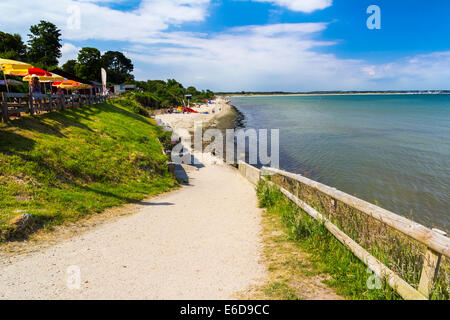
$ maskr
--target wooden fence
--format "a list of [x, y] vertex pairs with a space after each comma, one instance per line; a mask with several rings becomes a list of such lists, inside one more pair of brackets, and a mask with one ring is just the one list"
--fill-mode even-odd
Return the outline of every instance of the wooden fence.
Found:
[[[372, 270], [376, 274], [381, 278], [385, 279], [390, 286], [405, 299], [411, 299], [420, 300], [429, 298], [435, 280], [439, 270], [442, 255], [450, 258], [450, 241], [445, 232], [435, 229], [430, 229], [420, 224], [382, 208], [333, 188], [317, 182], [300, 175], [273, 168], [263, 167], [260, 171], [260, 179], [264, 179], [268, 184], [278, 189], [289, 199], [313, 218], [322, 222], [329, 232]], [[368, 216], [402, 234], [416, 241], [427, 248], [423, 255], [424, 259], [419, 284], [417, 290], [367, 251], [359, 244], [342, 231], [325, 216], [299, 197], [299, 190], [302, 186], [306, 186], [324, 195], [328, 196], [336, 207], [338, 201]], [[265, 175], [276, 175], [287, 178], [296, 183], [296, 192], [291, 192], [275, 181], [270, 181], [264, 178]], [[242, 162], [238, 165], [241, 173], [255, 170], [255, 168]], [[254, 182], [254, 174], [252, 174], [251, 182]]]
[[76, 94], [68, 95], [62, 95], [42, 94], [42, 102], [40, 106], [35, 102], [30, 94], [14, 93], [0, 92], [0, 111], [2, 122], [8, 122], [11, 117], [18, 117], [24, 113], [33, 115], [34, 113], [43, 111], [48, 112], [59, 110], [65, 110], [65, 109], [81, 107], [85, 105], [92, 105], [105, 102], [107, 97], [98, 95], [80, 95]]

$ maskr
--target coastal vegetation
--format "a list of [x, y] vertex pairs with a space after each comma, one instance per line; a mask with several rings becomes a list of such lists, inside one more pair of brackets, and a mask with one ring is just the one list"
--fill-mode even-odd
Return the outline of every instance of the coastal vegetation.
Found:
[[[293, 242], [310, 254], [309, 260], [313, 263], [315, 272], [327, 274], [332, 277], [323, 281], [335, 288], [337, 293], [351, 299], [402, 299], [381, 279], [377, 279], [371, 271], [327, 230], [323, 224], [315, 220], [288, 199], [279, 191], [262, 181], [257, 188], [257, 193], [261, 207], [266, 208], [266, 214], [278, 222], [285, 233], [288, 242]], [[372, 221], [354, 210], [339, 204], [336, 212], [330, 211], [326, 204], [331, 202], [324, 196], [302, 185], [301, 196], [317, 210], [328, 217], [336, 225], [353, 239], [364, 246], [368, 251], [407, 281], [417, 288], [423, 263], [423, 249], [419, 244], [379, 223]], [[444, 259], [433, 289], [429, 299], [449, 300], [449, 281], [450, 270], [448, 262]], [[279, 180], [285, 188], [292, 189], [288, 182]], [[292, 280], [284, 285], [292, 284]], [[278, 179], [275, 175], [272, 179]]]
[[152, 108], [170, 107], [182, 105], [186, 95], [191, 95], [191, 102], [195, 103], [206, 102], [213, 99], [215, 95], [212, 91], [208, 90], [199, 91], [195, 87], [191, 86], [186, 88], [174, 79], [168, 79], [167, 81], [159, 80], [137, 81], [135, 83], [137, 87], [137, 92], [132, 93], [131, 96], [143, 105]]
[[[90, 214], [102, 212], [106, 208], [141, 200], [148, 196], [158, 194], [172, 189], [178, 185], [166, 166], [167, 157], [163, 152], [163, 146], [170, 137], [159, 128], [153, 120], [134, 113], [119, 103], [112, 102], [63, 111], [55, 112], [17, 119], [0, 126], [0, 241], [26, 235], [40, 228], [50, 228], [55, 225], [85, 217]], [[14, 219], [25, 214], [32, 218], [32, 224], [18, 231], [17, 224], [11, 223]]]
[[204, 103], [214, 98], [214, 94], [211, 90], [199, 91], [194, 87], [184, 88], [182, 84], [173, 79], [170, 79], [166, 81], [160, 80], [156, 80], [140, 81], [136, 82], [137, 86], [136, 90], [123, 93], [114, 99], [115, 102], [135, 113], [148, 117], [157, 109], [175, 107], [180, 106], [186, 103], [186, 95], [192, 95], [190, 100], [194, 103]]

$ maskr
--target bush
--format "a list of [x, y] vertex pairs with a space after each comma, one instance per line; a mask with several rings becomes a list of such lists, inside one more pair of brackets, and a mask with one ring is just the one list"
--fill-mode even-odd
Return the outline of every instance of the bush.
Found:
[[127, 98], [122, 98], [115, 101], [117, 103], [123, 107], [137, 114], [139, 114], [143, 116], [148, 117], [150, 116], [149, 112], [141, 105], [137, 102]]
[[153, 95], [151, 93], [147, 93], [133, 92], [133, 93], [132, 97], [139, 103], [143, 106], [148, 108], [155, 109], [160, 108], [161, 104], [159, 100]]

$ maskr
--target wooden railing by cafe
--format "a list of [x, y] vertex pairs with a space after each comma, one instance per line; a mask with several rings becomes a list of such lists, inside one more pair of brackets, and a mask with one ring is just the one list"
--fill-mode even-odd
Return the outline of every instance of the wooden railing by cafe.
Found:
[[[428, 299], [439, 271], [442, 256], [450, 259], [450, 238], [446, 236], [446, 233], [437, 229], [431, 229], [404, 217], [348, 194], [300, 175], [273, 168], [265, 167], [259, 169], [240, 161], [239, 170], [243, 176], [256, 185], [260, 179], [264, 179], [266, 183], [276, 188], [289, 199], [309, 215], [322, 223], [329, 232], [376, 274], [381, 278], [385, 279], [390, 286], [403, 298], [417, 300]], [[308, 199], [302, 198], [300, 190], [307, 188], [329, 199], [330, 208], [337, 208], [338, 202], [349, 207], [399, 233], [416, 242], [426, 250], [422, 253], [423, 262], [420, 280], [416, 289], [395, 272], [389, 268], [344, 232], [328, 218], [325, 212], [319, 212]], [[273, 177], [269, 181], [265, 176]]]
[[67, 95], [63, 95], [43, 94], [42, 99], [40, 104], [36, 103], [30, 94], [14, 93], [0, 92], [0, 111], [2, 122], [8, 122], [11, 117], [18, 117], [24, 113], [33, 115], [37, 112], [49, 112], [58, 110], [62, 110], [81, 107], [87, 105], [92, 105], [104, 102], [108, 99], [104, 96], [98, 95], [81, 95], [77, 94]]

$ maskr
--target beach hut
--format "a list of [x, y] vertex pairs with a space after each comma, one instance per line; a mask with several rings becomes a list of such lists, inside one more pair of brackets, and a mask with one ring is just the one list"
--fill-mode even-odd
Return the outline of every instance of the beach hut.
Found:
[[123, 84], [119, 85], [114, 85], [114, 92], [115, 94], [119, 94], [127, 91], [131, 91], [136, 89], [136, 85], [132, 84]]
[[76, 76], [72, 74], [65, 72], [63, 70], [56, 68], [58, 69], [53, 69], [52, 72], [58, 75], [63, 77], [67, 80], [71, 80], [79, 83], [88, 85], [91, 87], [87, 88], [86, 86], [85, 90], [91, 90], [91, 93], [94, 94], [98, 92], [101, 92], [102, 88], [101, 84], [99, 82], [88, 80], [83, 79]]

